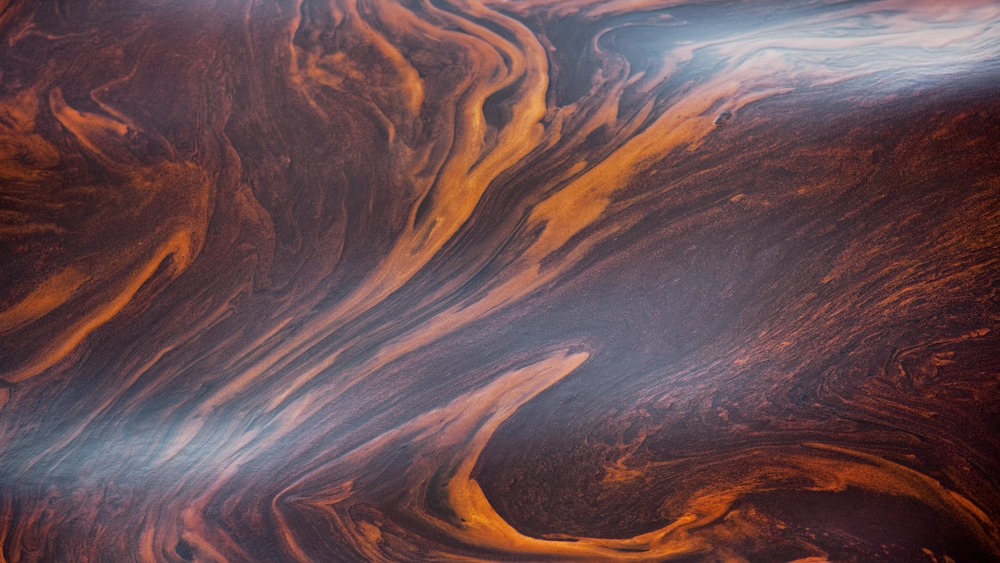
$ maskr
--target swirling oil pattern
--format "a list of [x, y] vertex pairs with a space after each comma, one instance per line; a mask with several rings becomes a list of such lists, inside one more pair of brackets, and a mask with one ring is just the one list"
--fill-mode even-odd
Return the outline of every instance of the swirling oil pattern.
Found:
[[643, 0], [0, 0], [0, 561], [922, 561], [935, 563], [1000, 559], [1000, 3], [915, 0], [762, 2]]

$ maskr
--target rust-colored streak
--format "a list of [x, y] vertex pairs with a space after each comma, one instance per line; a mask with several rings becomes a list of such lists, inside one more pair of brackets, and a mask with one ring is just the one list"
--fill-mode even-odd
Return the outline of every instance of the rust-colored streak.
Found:
[[994, 2], [701, 2], [690, 0], [251, 0], [117, 2], [0, 0], [0, 561], [1000, 561], [1000, 361], [1000, 7]]

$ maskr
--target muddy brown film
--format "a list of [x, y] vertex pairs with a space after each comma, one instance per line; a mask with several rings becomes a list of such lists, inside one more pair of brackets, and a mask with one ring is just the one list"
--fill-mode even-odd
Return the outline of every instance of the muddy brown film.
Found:
[[0, 562], [253, 561], [890, 561], [931, 563], [1000, 561], [1000, 6], [994, 2], [578, 0], [0, 0]]

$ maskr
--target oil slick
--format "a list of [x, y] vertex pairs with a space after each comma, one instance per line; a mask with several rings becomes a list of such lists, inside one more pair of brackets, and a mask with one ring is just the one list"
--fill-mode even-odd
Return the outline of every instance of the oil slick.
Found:
[[782, 8], [669, 0], [380, 2], [371, 0], [171, 2], [108, 6], [86, 0], [52, 3], [13, 0], [0, 8], [0, 495], [0, 560], [284, 561], [541, 560], [858, 560], [955, 561], [1000, 559], [1000, 455], [997, 364], [1000, 312], [1000, 166], [996, 160], [1000, 10], [993, 2], [788, 2]]

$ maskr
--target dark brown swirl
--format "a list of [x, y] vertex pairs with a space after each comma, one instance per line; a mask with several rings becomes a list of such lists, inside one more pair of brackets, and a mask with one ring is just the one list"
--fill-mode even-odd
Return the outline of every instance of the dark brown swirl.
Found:
[[0, 0], [0, 561], [877, 561], [1000, 561], [1000, 158], [1000, 7], [993, 2], [699, 2], [672, 0], [58, 0]]

